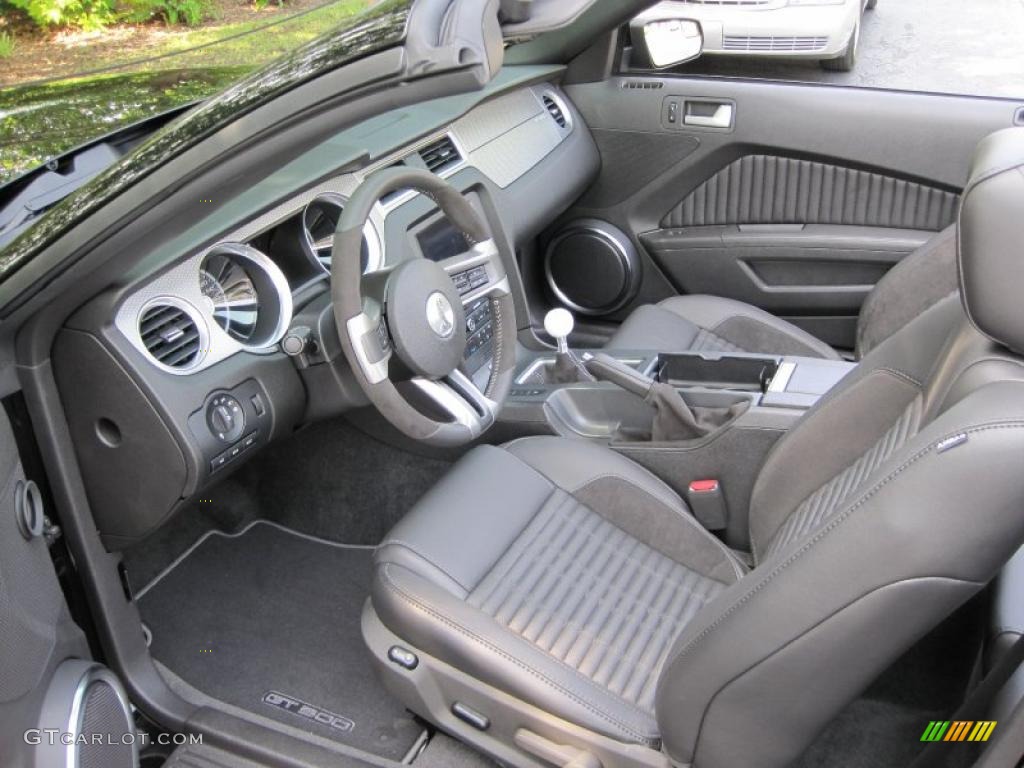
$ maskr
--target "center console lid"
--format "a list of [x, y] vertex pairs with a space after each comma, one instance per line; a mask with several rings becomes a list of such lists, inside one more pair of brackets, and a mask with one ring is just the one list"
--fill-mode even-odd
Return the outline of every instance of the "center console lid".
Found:
[[786, 356], [782, 359], [761, 399], [761, 406], [803, 409], [810, 408], [824, 395], [839, 383], [857, 364], [848, 361]]
[[722, 390], [757, 393], [756, 404], [762, 407], [786, 408], [804, 410], [813, 406], [817, 400], [833, 388], [856, 364], [848, 361], [789, 356], [777, 356], [735, 353], [717, 354], [695, 353], [660, 353], [643, 370], [654, 379], [683, 390]]

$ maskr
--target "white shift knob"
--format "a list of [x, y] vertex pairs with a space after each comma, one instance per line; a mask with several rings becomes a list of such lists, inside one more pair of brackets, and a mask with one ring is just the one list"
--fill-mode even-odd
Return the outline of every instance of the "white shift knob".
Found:
[[561, 308], [556, 308], [549, 311], [544, 318], [544, 326], [547, 333], [557, 341], [558, 349], [559, 352], [566, 352], [568, 348], [567, 339], [574, 327], [574, 320], [573, 316], [567, 309]]
[[561, 308], [556, 308], [549, 311], [544, 318], [544, 326], [547, 333], [552, 337], [556, 339], [567, 338], [571, 333], [574, 326], [574, 319], [572, 314], [567, 309]]

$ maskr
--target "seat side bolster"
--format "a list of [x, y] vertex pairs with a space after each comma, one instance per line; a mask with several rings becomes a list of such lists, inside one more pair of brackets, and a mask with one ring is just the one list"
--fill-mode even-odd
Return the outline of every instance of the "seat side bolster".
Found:
[[[786, 354], [836, 359], [840, 356], [829, 345], [798, 327], [754, 306], [726, 298], [704, 295], [673, 296], [655, 305], [641, 305], [629, 315], [606, 346], [611, 349], [628, 350], [654, 350], [668, 352], [743, 350], [768, 354]], [[701, 341], [702, 334], [709, 334], [718, 341]]]
[[[866, 688], [878, 674], [898, 658], [897, 648], [909, 647], [932, 627], [937, 616], [951, 613], [982, 588], [983, 584], [946, 578], [922, 577], [880, 587], [847, 604], [812, 628], [727, 681], [709, 702], [698, 737], [695, 765], [727, 765], [733, 768], [764, 768], [793, 765], [834, 713], [840, 712], [852, 696]], [[878, 626], [887, 626], [887, 637], [879, 642]], [[757, 762], [750, 761], [751, 750], [758, 754]], [[813, 691], [813, 695], [801, 695], [799, 691]], [[764, 712], [773, 712], [772, 717], [765, 719]]]
[[759, 558], [766, 552], [774, 536], [803, 501], [871, 449], [920, 392], [920, 387], [897, 372], [886, 369], [874, 369], [850, 384], [807, 414], [798, 426], [776, 444], [762, 468], [752, 492], [750, 516], [750, 536], [754, 554]]
[[441, 566], [433, 562], [417, 549], [416, 544], [397, 539], [392, 536], [379, 545], [375, 554], [375, 561], [379, 564], [392, 564], [402, 567], [426, 580], [437, 584], [458, 598], [464, 599], [468, 596], [473, 585], [465, 585], [460, 582]]
[[685, 509], [685, 505], [677, 494], [668, 485], [644, 468], [603, 445], [588, 441], [545, 436], [532, 436], [515, 440], [504, 445], [503, 449], [516, 458], [526, 467], [544, 477], [552, 484], [572, 494], [599, 477], [613, 477], [645, 489], [651, 495], [670, 507]]
[[685, 352], [692, 348], [700, 330], [697, 326], [680, 315], [658, 305], [642, 305], [634, 310], [620, 326], [607, 344], [606, 348], [618, 350], [656, 350], [660, 352]]
[[571, 441], [572, 451], [566, 452], [566, 440], [548, 437], [531, 437], [514, 441], [504, 446], [508, 451], [595, 512], [626, 533], [670, 558], [712, 579], [729, 584], [742, 577], [746, 568], [727, 547], [696, 520], [683, 500], [661, 480], [637, 464], [606, 447], [582, 441]]
[[460, 460], [460, 471], [449, 473], [419, 501], [412, 511], [395, 526], [376, 552], [375, 559], [378, 564], [394, 562], [441, 584], [452, 594], [463, 598], [474, 588], [526, 526], [550, 495], [554, 487], [544, 477], [494, 446], [479, 446]]
[[[976, 390], [934, 420], [868, 478], [860, 492], [814, 530], [775, 551], [748, 576], [722, 593], [687, 625], [668, 658], [659, 681], [655, 708], [668, 755], [685, 764], [699, 756], [709, 764], [771, 768], [787, 765], [829, 720], [917, 639], [991, 578], [1024, 540], [1024, 474], [1019, 471], [1019, 456], [1024, 447], [1024, 383], [1000, 382]], [[839, 616], [865, 598], [899, 593], [910, 597], [864, 601], [868, 613], [852, 622], [865, 630], [850, 649], [839, 639], [848, 631], [816, 631]], [[894, 592], [888, 588], [905, 583], [925, 585], [924, 591]], [[791, 735], [792, 741], [756, 740], [768, 732]], [[756, 710], [760, 719], [747, 733], [735, 723], [746, 723]], [[731, 733], [735, 743], [725, 744], [724, 729]], [[705, 736], [713, 750], [703, 753]], [[804, 699], [815, 707], [807, 708], [795, 700]], [[781, 652], [799, 647], [799, 654]]]
[[877, 347], [835, 387], [815, 404], [790, 431], [775, 444], [762, 467], [752, 492], [750, 508], [750, 535], [755, 554], [763, 553], [786, 518], [809, 496], [835, 477], [872, 447], [898, 418], [912, 399], [926, 389], [924, 383], [931, 380], [938, 360], [945, 359], [943, 352], [966, 324], [957, 297], [951, 297], [939, 302], [909, 324], [904, 331], [893, 336]]
[[593, 479], [573, 493], [579, 501], [628, 534], [673, 560], [723, 584], [731, 584], [743, 577], [747, 569], [734, 553], [699, 523], [681, 501], [677, 504], [669, 505], [643, 487], [629, 482], [624, 482], [617, 476], [603, 476]]
[[[1024, 545], [1004, 567], [996, 582], [992, 604], [991, 624], [986, 663], [987, 669], [992, 669], [1024, 634]], [[1007, 720], [1013, 710], [1024, 698], [1024, 668], [1020, 668], [1010, 679], [996, 698], [989, 719]]]
[[706, 295], [689, 295], [668, 298], [657, 306], [671, 312], [745, 350], [770, 354], [788, 354], [839, 360], [839, 354], [830, 346], [816, 337], [789, 322], [750, 304], [726, 298]]
[[993, 602], [993, 617], [992, 634], [997, 637], [1005, 634], [1004, 642], [1012, 643], [1018, 637], [1024, 634], [1024, 545], [1006, 565], [1002, 571], [996, 583]]
[[856, 350], [858, 358], [863, 358], [867, 353], [936, 303], [958, 290], [958, 275], [956, 263], [956, 227], [950, 226], [929, 239], [925, 244], [904, 258], [883, 276], [866, 298], [858, 318], [856, 338]]
[[560, 717], [615, 739], [656, 748], [661, 744], [654, 716], [622, 699], [453, 595], [441, 587], [400, 565], [388, 563], [380, 566], [373, 587], [372, 604], [382, 622], [393, 631], [400, 628], [400, 636], [419, 650], [441, 659], [458, 658], [461, 671]]

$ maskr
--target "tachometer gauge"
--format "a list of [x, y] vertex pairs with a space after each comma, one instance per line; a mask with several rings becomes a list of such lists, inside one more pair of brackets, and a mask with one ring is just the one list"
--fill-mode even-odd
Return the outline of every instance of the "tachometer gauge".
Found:
[[221, 243], [210, 249], [201, 263], [198, 277], [207, 312], [225, 333], [247, 349], [261, 350], [276, 344], [282, 336], [291, 320], [292, 304], [291, 288], [279, 267], [265, 255], [249, 245], [232, 243]]
[[[334, 193], [324, 193], [315, 198], [306, 206], [302, 216], [302, 224], [307, 244], [315, 257], [326, 270], [330, 271], [333, 245], [333, 237], [342, 213], [345, 199]], [[363, 272], [379, 270], [381, 259], [381, 249], [376, 231], [368, 221], [364, 229], [361, 253], [361, 268]]]
[[201, 288], [216, 322], [228, 335], [242, 343], [248, 343], [256, 329], [259, 313], [259, 297], [253, 282], [244, 268], [228, 255], [214, 252], [205, 259], [200, 272]]

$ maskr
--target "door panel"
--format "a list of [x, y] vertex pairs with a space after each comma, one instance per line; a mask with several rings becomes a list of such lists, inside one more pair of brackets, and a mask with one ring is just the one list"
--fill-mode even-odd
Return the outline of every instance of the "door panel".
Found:
[[721, 295], [744, 301], [785, 317], [799, 317], [806, 328], [832, 345], [847, 346], [862, 302], [878, 280], [903, 257], [922, 245], [932, 233], [927, 231], [860, 226], [809, 224], [743, 224], [737, 225], [666, 228], [640, 234], [640, 240], [672, 284], [681, 293]]
[[6, 413], [0, 409], [0, 565], [0, 765], [16, 768], [33, 766], [40, 746], [26, 742], [25, 731], [36, 728], [67, 729], [63, 722], [54, 721], [41, 725], [40, 716], [51, 679], [59, 663], [70, 656], [88, 658], [89, 650], [83, 634], [72, 621], [54, 570], [46, 543], [42, 536], [25, 536], [16, 518], [16, 509], [22, 506], [27, 482], [12, 429]]
[[[644, 274], [633, 302], [605, 320], [619, 321], [637, 305], [680, 293], [710, 293], [749, 302], [783, 316], [840, 347], [853, 347], [857, 313], [870, 288], [894, 264], [952, 221], [975, 144], [988, 133], [1012, 125], [1017, 101], [788, 83], [643, 75], [614, 77], [602, 82], [567, 85], [565, 90], [590, 126], [602, 156], [602, 175], [565, 218], [592, 217], [605, 220], [633, 235], [643, 255]], [[728, 127], [686, 123], [691, 104], [729, 104], [732, 108]]]
[[732, 224], [793, 223], [901, 228], [937, 231], [952, 223], [958, 201], [957, 194], [918, 182], [905, 181], [882, 173], [873, 173], [839, 165], [766, 154], [748, 154], [730, 163], [696, 188], [665, 215], [661, 222], [662, 227], [685, 227]]

